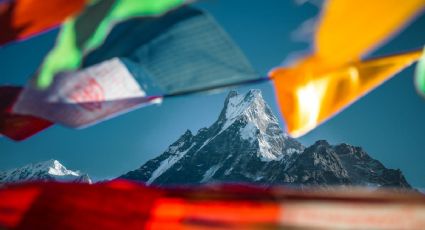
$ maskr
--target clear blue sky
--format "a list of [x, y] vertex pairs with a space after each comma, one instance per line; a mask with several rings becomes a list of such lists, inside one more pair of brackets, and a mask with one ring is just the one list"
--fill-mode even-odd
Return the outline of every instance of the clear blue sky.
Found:
[[[76, 130], [55, 126], [23, 142], [15, 143], [4, 138], [0, 139], [0, 170], [21, 166], [25, 164], [54, 158], [62, 162], [69, 168], [86, 172], [96, 179], [111, 178], [138, 167], [147, 160], [158, 155], [188, 128], [194, 132], [213, 123], [218, 116], [223, 104], [226, 92], [216, 94], [189, 96], [165, 100], [162, 105], [143, 108], [83, 130]], [[400, 168], [414, 186], [425, 187], [425, 100], [416, 95], [413, 86], [413, 68], [409, 68], [332, 119], [309, 134], [299, 139], [304, 144], [308, 145], [319, 139], [325, 139], [334, 144], [344, 142], [362, 147], [372, 156], [391, 168]], [[271, 68], [280, 64], [295, 53], [308, 50], [309, 44], [295, 41], [291, 35], [302, 22], [317, 15], [318, 9], [313, 5], [307, 4], [300, 6], [291, 1], [274, 0], [260, 1], [228, 0], [211, 0], [195, 5], [210, 12], [232, 37], [245, 53], [255, 68], [263, 75]], [[39, 64], [43, 56], [52, 44], [57, 31], [53, 31], [36, 38], [0, 49], [0, 83], [23, 85]], [[385, 54], [422, 47], [425, 42], [425, 16], [421, 15], [409, 26], [372, 55]], [[265, 98], [277, 114], [272, 88], [267, 82], [251, 88], [261, 89]], [[245, 92], [249, 88], [239, 88], [238, 91]]]

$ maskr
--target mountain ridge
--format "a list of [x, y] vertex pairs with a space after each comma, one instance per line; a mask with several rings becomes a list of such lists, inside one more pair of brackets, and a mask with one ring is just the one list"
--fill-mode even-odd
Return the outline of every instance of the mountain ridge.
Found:
[[28, 164], [24, 166], [0, 172], [0, 184], [14, 183], [18, 182], [35, 181], [56, 181], [69, 182], [92, 183], [91, 178], [86, 174], [84, 174], [78, 171], [69, 170], [58, 161], [53, 159], [36, 163]]
[[398, 187], [407, 188], [411, 187], [402, 174], [400, 170], [387, 169], [383, 164], [369, 156], [363, 149], [346, 144], [330, 145], [326, 140], [320, 140], [307, 148], [284, 133], [272, 111], [262, 97], [260, 90], [251, 90], [243, 95], [232, 90], [225, 99], [223, 108], [217, 119], [211, 126], [199, 129], [195, 135], [189, 129], [172, 144], [159, 156], [148, 161], [139, 168], [123, 175], [118, 178], [141, 181], [148, 184], [167, 185], [217, 183], [253, 183], [265, 185], [279, 184], [284, 185], [363, 185], [381, 187]]

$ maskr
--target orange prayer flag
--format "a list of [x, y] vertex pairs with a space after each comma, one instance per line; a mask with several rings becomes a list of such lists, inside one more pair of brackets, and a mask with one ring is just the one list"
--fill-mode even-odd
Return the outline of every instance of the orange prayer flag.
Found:
[[409, 0], [405, 1], [395, 0], [329, 0], [325, 4], [315, 38], [316, 55], [324, 61], [327, 65], [336, 66], [352, 61], [359, 60], [362, 55], [376, 47], [380, 43], [396, 32], [425, 7], [425, 0]]
[[293, 68], [277, 68], [269, 73], [274, 83], [277, 97], [283, 116], [286, 122], [288, 133], [295, 137], [301, 136], [311, 130], [343, 109], [396, 74], [401, 70], [408, 66], [420, 58], [421, 54], [420, 50], [363, 61], [354, 62], [338, 68], [324, 70], [316, 67], [320, 65], [319, 60], [313, 58], [307, 59]]
[[0, 3], [0, 26], [1, 30], [0, 37], [0, 46], [9, 42], [16, 40], [24, 39], [45, 31], [61, 24], [66, 18], [75, 14], [84, 8], [87, 0], [45, 0], [41, 1], [33, 0], [15, 0], [13, 1], [5, 1]]

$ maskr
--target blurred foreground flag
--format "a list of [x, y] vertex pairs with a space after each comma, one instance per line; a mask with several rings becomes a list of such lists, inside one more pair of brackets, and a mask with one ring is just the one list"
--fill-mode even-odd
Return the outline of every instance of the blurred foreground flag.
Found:
[[321, 72], [315, 72], [308, 68], [278, 68], [272, 71], [270, 75], [273, 79], [277, 97], [286, 125], [288, 131], [293, 137], [298, 137], [308, 132], [340, 111], [399, 72], [400, 71], [414, 62], [420, 57], [422, 51], [411, 52], [347, 64], [338, 68]]
[[172, 94], [235, 83], [252, 79], [259, 79], [258, 75], [240, 49], [214, 19], [208, 13], [189, 7], [182, 7], [162, 16], [163, 17], [133, 19], [116, 25], [103, 45], [86, 56], [82, 66], [87, 67], [105, 60], [116, 57], [120, 57], [131, 72], [142, 85], [146, 85], [145, 89], [148, 95], [159, 94]]
[[325, 1], [324, 8], [321, 13], [321, 17], [314, 40], [315, 54], [321, 61], [321, 65], [332, 66], [336, 66], [343, 65], [349, 62], [360, 60], [362, 56], [375, 49], [383, 42], [399, 31], [411, 20], [425, 8], [425, 0], [410, 0], [401, 2], [398, 0], [376, 0], [372, 1], [366, 0], [346, 0], [344, 1], [334, 0]]
[[12, 111], [13, 104], [14, 104], [22, 90], [22, 87], [2, 86], [0, 89], [0, 134], [17, 141], [22, 140], [33, 135], [42, 130], [53, 124], [46, 120], [45, 120], [31, 116], [14, 114]]
[[396, 32], [424, 8], [425, 0], [414, 0], [401, 2], [397, 0], [378, 0], [374, 1], [362, 0], [330, 0], [325, 2], [320, 21], [315, 33], [314, 45], [315, 49], [313, 54], [299, 61], [294, 65], [288, 68], [277, 68], [268, 73], [274, 82], [277, 96], [282, 113], [284, 117], [289, 134], [295, 137], [303, 135], [311, 130], [357, 100], [366, 93], [372, 90], [397, 73], [420, 58], [420, 51], [408, 52], [403, 54], [390, 56], [371, 60], [361, 61], [363, 56], [374, 49]]
[[185, 0], [97, 0], [90, 5], [75, 18], [71, 18], [64, 23], [58, 36], [55, 47], [50, 51], [40, 67], [37, 77], [36, 83], [39, 88], [45, 88], [50, 85], [55, 75], [61, 72], [75, 70], [80, 67], [84, 55], [101, 45], [114, 24], [136, 17], [146, 17], [157, 16], [177, 7], [186, 2]]
[[417, 65], [416, 69], [415, 78], [415, 86], [417, 90], [417, 92], [425, 98], [425, 48], [424, 48], [421, 59], [420, 60]]
[[273, 187], [268, 189], [249, 186], [216, 185], [207, 187], [197, 186], [181, 188], [156, 188], [124, 181], [113, 181], [90, 185], [86, 184], [58, 183], [40, 183], [7, 185], [0, 188], [0, 228], [11, 229], [135, 229], [373, 229], [392, 230], [399, 229], [420, 230], [425, 226], [425, 196], [416, 192], [393, 192], [382, 189], [375, 191], [352, 188], [340, 189], [335, 188], [295, 190], [282, 187]]
[[35, 0], [6, 0], [4, 1], [0, 1], [0, 26], [1, 30], [0, 35], [0, 46], [12, 41], [25, 39], [32, 36], [58, 26], [67, 18], [76, 14], [84, 8], [87, 0], [45, 0], [41, 1]]
[[182, 7], [161, 17], [135, 19], [118, 24], [111, 32], [103, 45], [89, 54], [85, 59], [82, 70], [59, 73], [47, 89], [39, 89], [33, 82], [29, 82], [14, 107], [14, 112], [18, 114], [32, 115], [71, 127], [82, 127], [99, 122], [118, 114], [140, 106], [147, 105], [160, 101], [163, 95], [177, 94], [219, 85], [229, 84], [252, 79], [259, 77], [238, 47], [232, 42], [228, 36], [210, 16], [201, 11], [186, 7]]
[[40, 90], [35, 87], [28, 86], [22, 93], [19, 98], [14, 107], [14, 113], [32, 115], [39, 117], [67, 126], [76, 128], [86, 126], [100, 121], [138, 106], [159, 102], [160, 98], [145, 97], [145, 93], [139, 86], [133, 77], [119, 59], [115, 58], [79, 71], [59, 74], [55, 79], [52, 85], [47, 90]]

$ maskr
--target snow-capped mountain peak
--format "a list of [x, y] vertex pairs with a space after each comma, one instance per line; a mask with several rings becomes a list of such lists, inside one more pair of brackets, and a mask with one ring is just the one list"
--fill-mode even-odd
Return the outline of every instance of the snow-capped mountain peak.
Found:
[[88, 183], [92, 183], [91, 179], [89, 178], [87, 174], [83, 174], [78, 171], [69, 170], [58, 161], [53, 159], [50, 160], [36, 163], [32, 163], [19, 168], [14, 169], [3, 172], [0, 172], [0, 183], [11, 183], [29, 181], [70, 181]]
[[272, 114], [270, 109], [263, 99], [262, 95], [260, 90], [254, 89], [249, 91], [245, 94], [239, 94], [235, 91], [231, 91], [225, 100], [225, 104], [222, 112], [218, 120], [223, 123], [221, 129], [224, 130], [228, 128], [235, 121], [242, 116], [244, 116], [252, 123], [257, 127], [264, 129], [268, 122], [272, 122], [277, 123], [278, 121], [276, 117]]
[[[224, 107], [219, 118], [218, 123], [221, 124], [221, 128], [220, 132], [222, 132], [230, 127], [237, 121], [240, 128], [239, 132], [242, 138], [243, 139], [248, 141], [252, 144], [257, 145], [259, 149], [257, 153], [260, 158], [265, 161], [276, 160], [284, 158], [287, 152], [282, 150], [281, 147], [284, 143], [283, 139], [287, 141], [289, 137], [282, 132], [279, 126], [278, 119], [273, 115], [272, 111], [263, 98], [260, 90], [256, 89], [252, 89], [245, 94], [239, 94], [235, 91], [231, 91], [225, 101]], [[298, 151], [289, 151], [290, 154]]]
[[79, 173], [71, 170], [66, 169], [59, 161], [53, 159], [45, 162], [43, 162], [41, 163], [44, 168], [47, 169], [47, 170], [50, 175], [59, 176], [70, 175], [75, 176], [79, 176]]
[[[197, 179], [205, 181], [216, 177], [220, 174], [229, 174], [234, 169], [230, 162], [247, 162], [244, 164], [249, 164], [255, 162], [267, 162], [284, 167], [291, 162], [291, 155], [298, 154], [304, 149], [301, 144], [285, 135], [279, 125], [278, 120], [273, 114], [271, 110], [263, 98], [260, 90], [251, 90], [244, 94], [239, 94], [235, 91], [231, 91], [228, 95], [218, 119], [209, 128], [201, 128], [194, 136], [188, 131], [183, 135], [174, 143], [160, 156], [150, 161], [139, 169], [128, 173], [122, 177], [126, 178], [141, 177], [149, 184], [164, 180], [172, 174], [184, 169], [180, 166], [189, 159], [200, 169], [206, 166], [203, 162], [204, 160], [203, 156], [207, 155], [209, 159], [218, 163], [213, 167], [205, 169], [207, 175], [199, 175]], [[248, 178], [260, 178], [260, 176], [248, 172], [244, 176]], [[182, 178], [183, 181], [189, 178]], [[193, 162], [199, 162], [199, 164]]]

